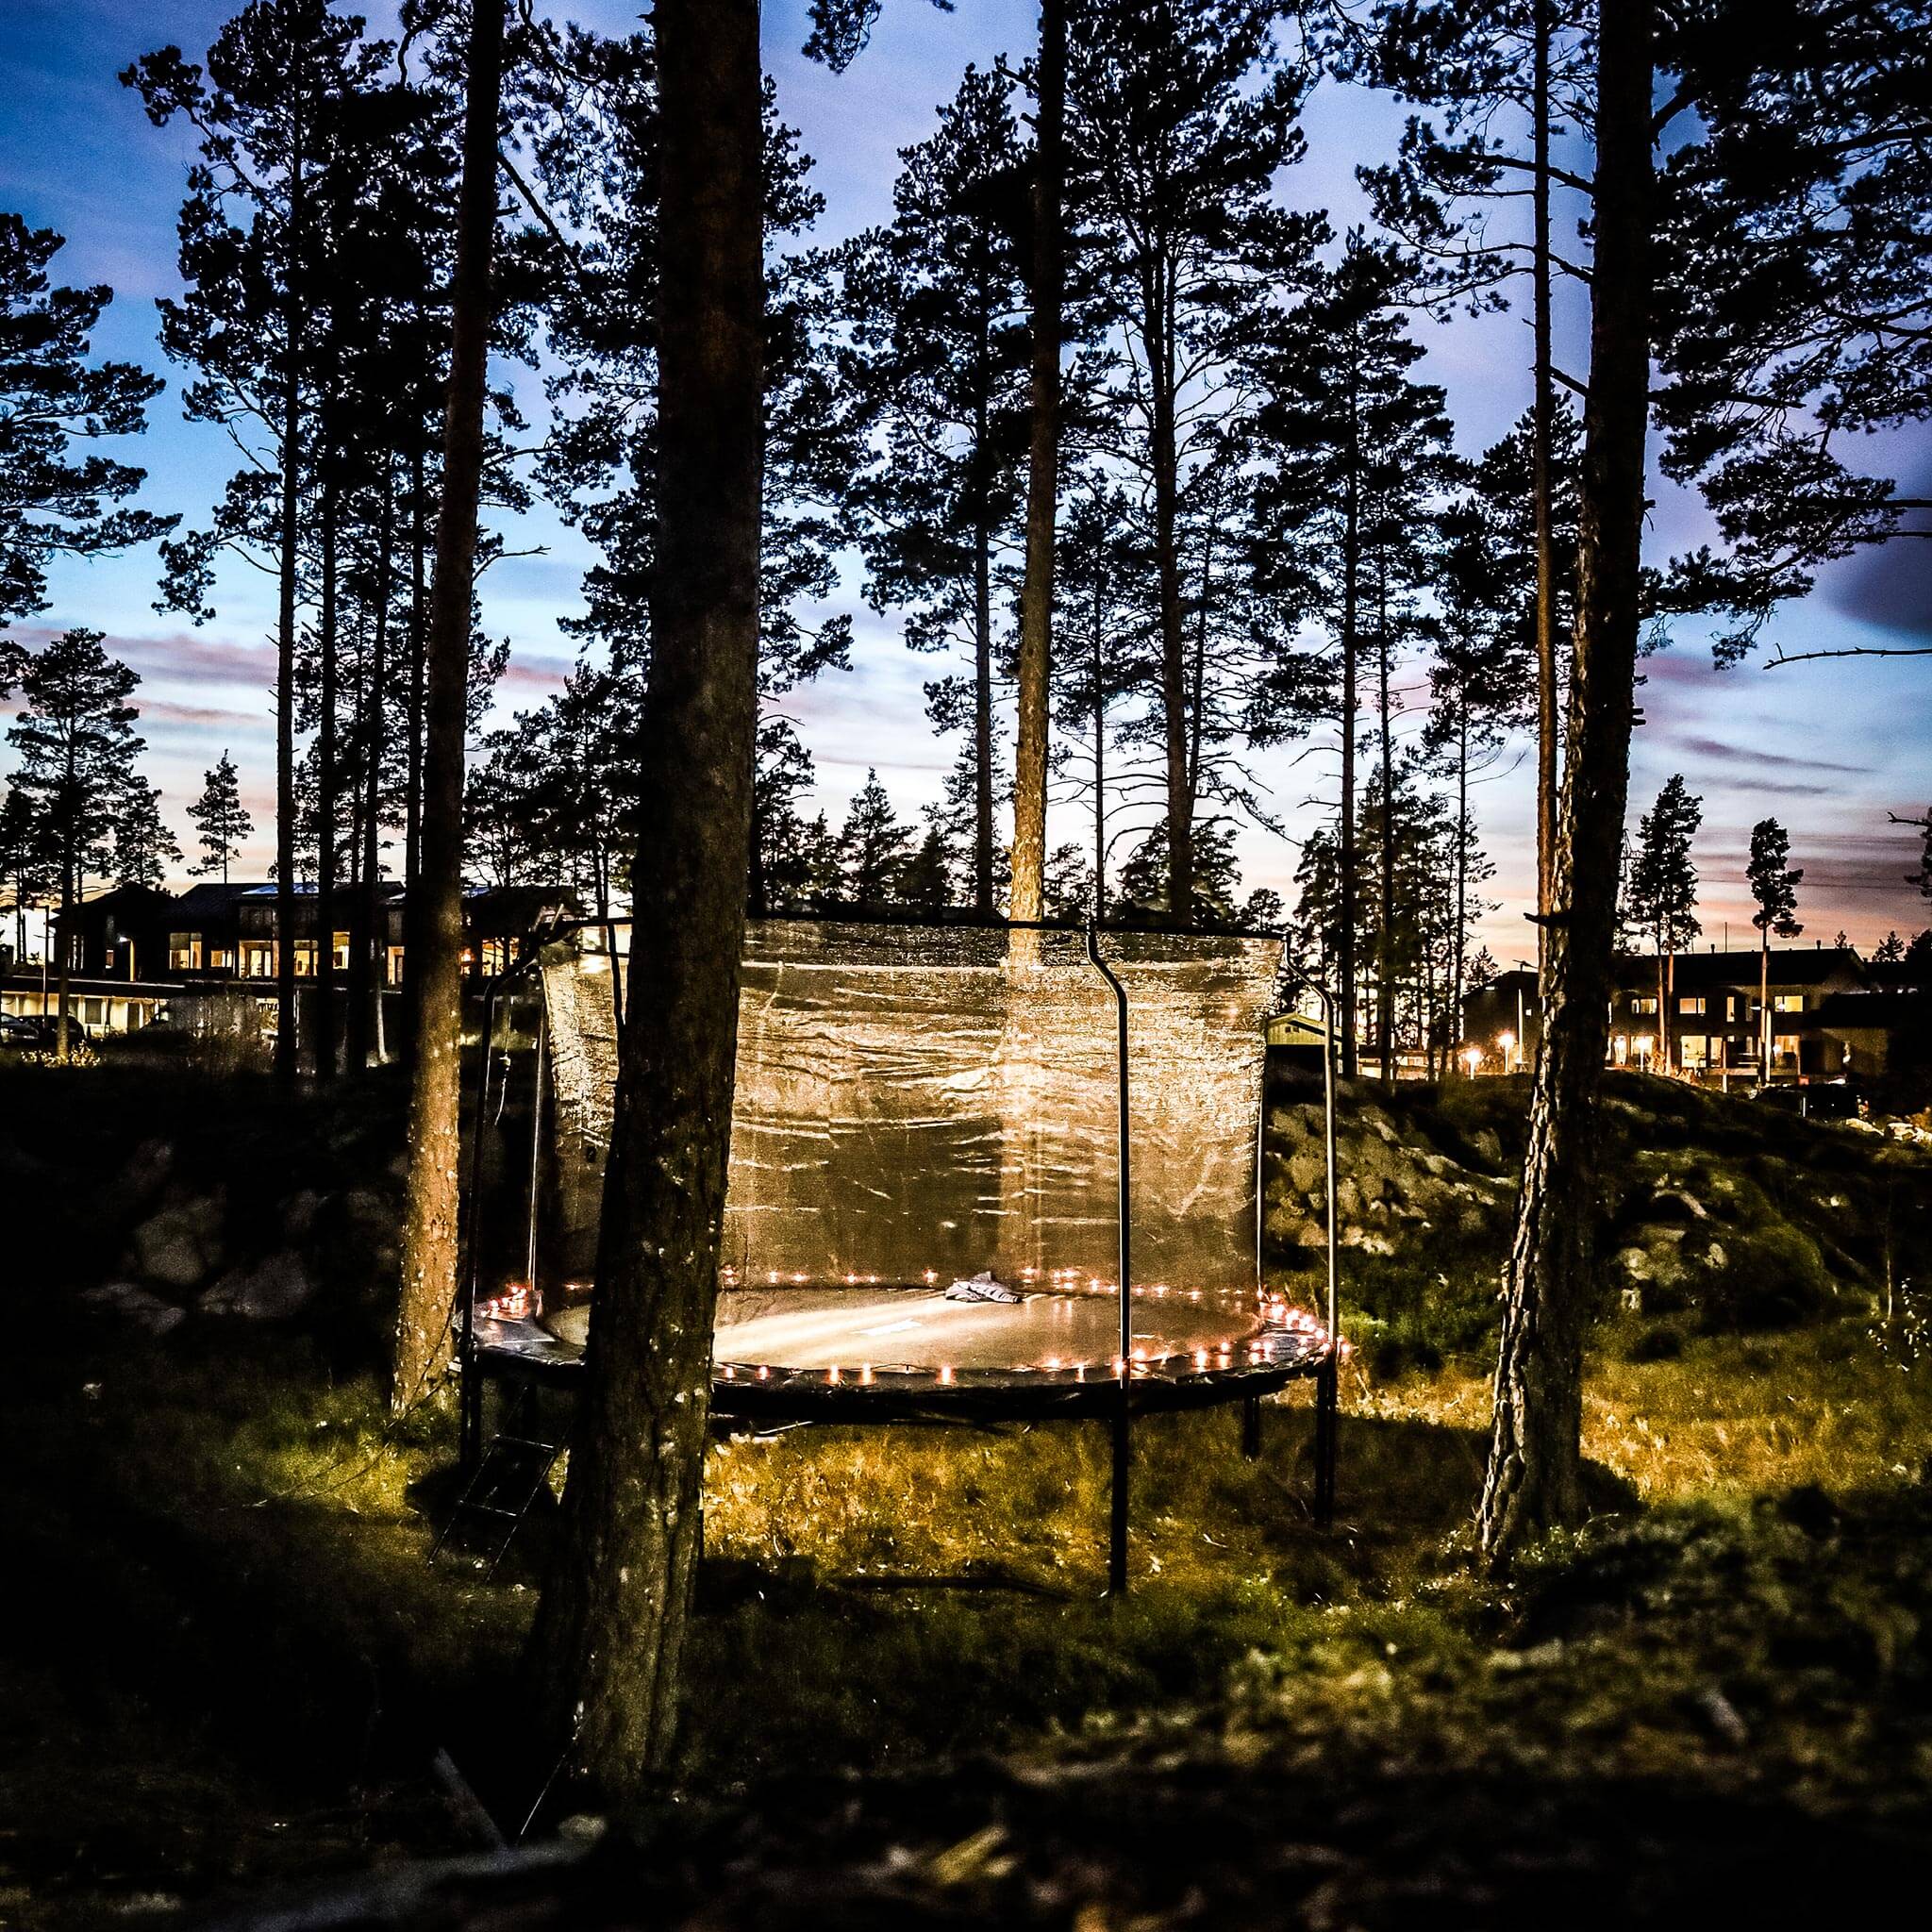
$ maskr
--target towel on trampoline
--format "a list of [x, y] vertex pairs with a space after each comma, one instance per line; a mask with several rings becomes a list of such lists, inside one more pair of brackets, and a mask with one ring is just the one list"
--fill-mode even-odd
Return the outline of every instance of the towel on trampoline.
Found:
[[945, 1291], [945, 1298], [951, 1301], [1005, 1304], [1018, 1303], [1024, 1299], [1021, 1291], [999, 1282], [991, 1270], [984, 1270], [974, 1276], [954, 1279]]

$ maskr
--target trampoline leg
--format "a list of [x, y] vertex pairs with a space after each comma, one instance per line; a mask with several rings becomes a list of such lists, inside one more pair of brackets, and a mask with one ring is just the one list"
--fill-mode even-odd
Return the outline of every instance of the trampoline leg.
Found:
[[1317, 1524], [1324, 1528], [1332, 1525], [1335, 1511], [1339, 1415], [1339, 1373], [1332, 1360], [1321, 1373], [1317, 1380], [1316, 1428], [1314, 1450], [1314, 1513]]
[[1124, 1596], [1128, 1587], [1129, 1439], [1129, 1419], [1124, 1398], [1113, 1423], [1108, 1581], [1109, 1594]]
[[1255, 1460], [1260, 1457], [1262, 1445], [1262, 1411], [1259, 1397], [1250, 1397], [1243, 1400], [1241, 1413], [1241, 1454], [1246, 1459]]

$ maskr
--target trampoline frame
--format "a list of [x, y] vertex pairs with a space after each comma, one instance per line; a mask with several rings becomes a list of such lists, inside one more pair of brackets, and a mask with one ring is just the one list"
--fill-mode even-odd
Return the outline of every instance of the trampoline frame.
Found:
[[[1126, 991], [1099, 948], [1103, 926], [1090, 917], [1084, 926], [1085, 960], [1112, 991], [1116, 1017], [1118, 1173], [1119, 1370], [1083, 1382], [928, 1382], [924, 1376], [881, 1374], [861, 1382], [807, 1370], [771, 1378], [737, 1375], [741, 1364], [713, 1363], [709, 1411], [714, 1418], [752, 1424], [1108, 1420], [1110, 1436], [1108, 1592], [1124, 1595], [1128, 1588], [1132, 1421], [1137, 1414], [1242, 1404], [1242, 1454], [1260, 1454], [1260, 1400], [1299, 1379], [1315, 1380], [1314, 1519], [1324, 1528], [1333, 1524], [1337, 1485], [1340, 1353], [1333, 998], [1324, 985], [1292, 958], [1285, 935], [1201, 931], [1183, 936], [1280, 939], [1284, 974], [1309, 989], [1321, 1004], [1324, 1031], [1326, 1347], [1312, 1356], [1213, 1367], [1174, 1375], [1136, 1374], [1132, 1357], [1131, 1067]], [[489, 1115], [499, 1001], [541, 967], [542, 948], [576, 931], [601, 930], [610, 958], [614, 1023], [622, 1052], [624, 975], [615, 946], [616, 929], [631, 921], [591, 918], [557, 922], [533, 931], [525, 956], [487, 980], [473, 1138], [460, 1228], [458, 1361], [460, 1365], [459, 1458], [464, 1474], [474, 1474], [483, 1457], [484, 1387], [490, 1381], [575, 1390], [583, 1370], [585, 1352], [533, 1350], [498, 1339], [499, 1323], [478, 1315], [482, 1258], [478, 1238], [482, 1144]], [[540, 1004], [525, 1248], [526, 1278], [535, 1284], [547, 1013]], [[1257, 1292], [1263, 1292], [1264, 1191], [1261, 1148], [1267, 1108], [1264, 1048], [1256, 1147], [1256, 1274]], [[1004, 930], [1074, 931], [1067, 923], [952, 920], [941, 924]], [[841, 924], [938, 924], [841, 918]], [[1141, 936], [1148, 927], [1109, 929]]]

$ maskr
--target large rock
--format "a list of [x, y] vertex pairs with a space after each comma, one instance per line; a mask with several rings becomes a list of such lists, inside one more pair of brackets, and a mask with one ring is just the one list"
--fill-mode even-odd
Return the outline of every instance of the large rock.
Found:
[[123, 1281], [105, 1284], [85, 1291], [81, 1299], [100, 1311], [158, 1339], [170, 1332], [186, 1319], [186, 1310], [157, 1296], [136, 1283]]
[[205, 1314], [265, 1321], [286, 1320], [300, 1312], [316, 1291], [300, 1257], [288, 1249], [271, 1256], [251, 1269], [238, 1268], [230, 1271], [200, 1298], [198, 1306]]
[[217, 1203], [202, 1200], [161, 1210], [136, 1227], [132, 1239], [139, 1271], [147, 1281], [180, 1291], [192, 1290], [220, 1264], [220, 1209]]

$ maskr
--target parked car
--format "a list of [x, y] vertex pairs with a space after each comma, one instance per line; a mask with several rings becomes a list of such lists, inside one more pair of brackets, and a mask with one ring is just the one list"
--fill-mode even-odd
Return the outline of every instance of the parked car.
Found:
[[[57, 1016], [25, 1015], [0, 1015], [0, 1045], [20, 1050], [56, 1050], [58, 1039], [58, 1021]], [[70, 1047], [87, 1041], [90, 1037], [86, 1026], [76, 1018], [70, 1016], [67, 1024]]]

